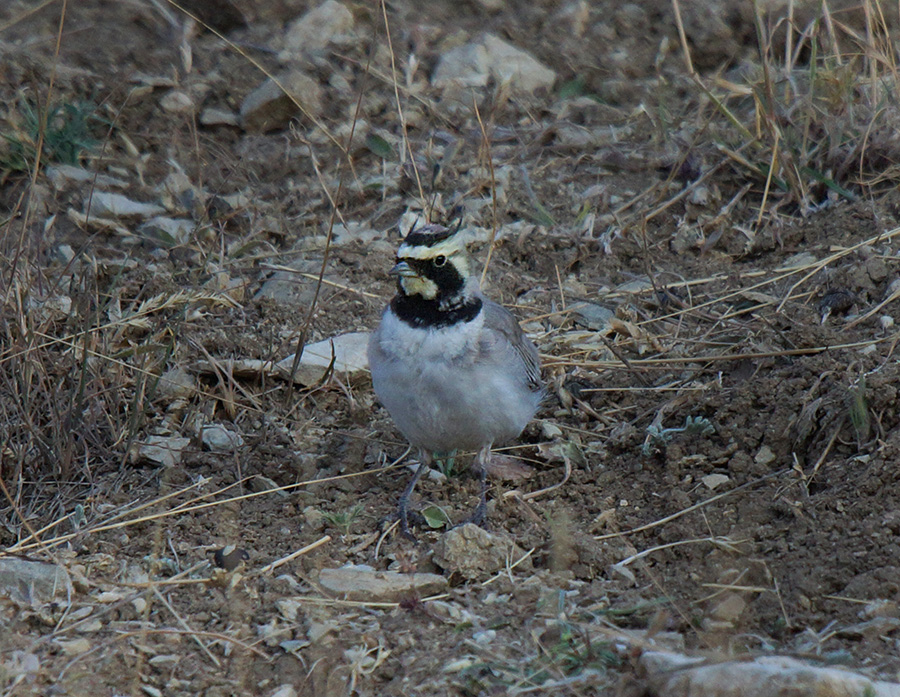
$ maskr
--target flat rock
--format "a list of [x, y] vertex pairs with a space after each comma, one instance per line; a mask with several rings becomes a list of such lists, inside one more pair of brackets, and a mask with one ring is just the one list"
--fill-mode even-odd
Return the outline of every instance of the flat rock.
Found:
[[46, 167], [45, 172], [52, 185], [59, 190], [72, 183], [79, 183], [90, 182], [97, 186], [108, 187], [125, 188], [129, 183], [125, 180], [90, 171], [83, 168], [71, 165], [61, 164], [50, 167]]
[[575, 315], [576, 321], [583, 326], [596, 331], [610, 331], [610, 320], [615, 317], [615, 312], [606, 307], [595, 303], [585, 302], [580, 302], [570, 306], [569, 310]]
[[233, 112], [229, 110], [213, 107], [207, 107], [202, 110], [199, 117], [199, 121], [201, 125], [209, 127], [214, 126], [223, 126], [238, 127], [240, 123], [239, 117]]
[[195, 393], [197, 386], [195, 379], [184, 367], [177, 366], [170, 369], [161, 375], [157, 389], [157, 396], [167, 400], [186, 399], [190, 397]]
[[435, 69], [432, 79], [433, 86], [442, 89], [452, 85], [474, 88], [486, 86], [490, 77], [490, 70], [487, 51], [481, 43], [470, 43], [449, 50], [441, 57]]
[[0, 558], [0, 596], [9, 597], [22, 602], [48, 602], [58, 595], [67, 595], [73, 592], [72, 583], [65, 569], [55, 564], [9, 556]]
[[144, 442], [136, 444], [136, 448], [132, 451], [134, 459], [140, 462], [148, 462], [166, 467], [170, 467], [180, 463], [185, 449], [190, 444], [190, 439], [184, 437], [151, 435]]
[[[466, 524], [452, 529], [443, 535], [436, 545], [433, 560], [446, 571], [459, 574], [468, 579], [479, 579], [496, 573], [524, 556], [524, 551], [516, 545], [510, 537], [489, 532], [473, 524]], [[533, 567], [529, 558], [516, 567], [529, 572]]]
[[134, 218], [150, 218], [165, 213], [165, 209], [158, 205], [134, 201], [123, 195], [104, 191], [95, 191], [85, 198], [84, 208], [91, 217]]
[[861, 675], [843, 670], [813, 666], [792, 658], [776, 656], [764, 656], [751, 661], [728, 661], [710, 664], [704, 660], [667, 652], [645, 651], [640, 657], [640, 665], [646, 672], [650, 693], [670, 697], [856, 697], [860, 695], [875, 697], [900, 697], [900, 684], [875, 681]]
[[267, 298], [279, 304], [284, 304], [306, 309], [312, 302], [315, 296], [315, 289], [316, 281], [301, 274], [317, 275], [321, 267], [321, 261], [308, 259], [293, 260], [288, 265], [292, 270], [284, 269], [273, 272], [262, 284], [256, 295], [256, 299]]
[[470, 87], [482, 87], [486, 85], [489, 77], [499, 84], [508, 84], [512, 91], [530, 93], [542, 88], [551, 89], [556, 79], [556, 73], [526, 52], [492, 34], [485, 33], [475, 41], [450, 50], [441, 57], [432, 77], [432, 84], [439, 88], [455, 86]]
[[448, 580], [440, 575], [428, 573], [416, 573], [408, 574], [373, 570], [366, 567], [343, 567], [335, 569], [321, 569], [318, 580], [321, 587], [328, 593], [349, 600], [376, 602], [395, 602], [403, 599], [414, 593], [423, 596], [438, 594], [448, 589]]
[[317, 82], [300, 70], [291, 70], [264, 82], [246, 96], [241, 105], [240, 114], [241, 124], [246, 131], [263, 133], [284, 128], [288, 125], [291, 119], [304, 112], [316, 118], [321, 112], [321, 88]]
[[160, 216], [156, 216], [141, 224], [138, 229], [139, 233], [146, 238], [157, 240], [167, 245], [182, 245], [188, 243], [198, 225], [193, 221], [185, 219], [178, 219]]
[[166, 93], [160, 100], [160, 105], [163, 110], [172, 114], [187, 114], [196, 112], [197, 108], [196, 102], [190, 94], [180, 89], [173, 89]]
[[287, 58], [301, 54], [310, 54], [322, 50], [331, 43], [345, 43], [353, 38], [351, 34], [354, 23], [353, 15], [347, 7], [335, 0], [328, 1], [309, 11], [289, 25], [285, 38], [285, 51], [282, 57]]
[[[337, 374], [352, 375], [365, 371], [368, 367], [367, 351], [369, 332], [350, 332], [308, 345], [304, 348], [299, 365], [304, 369], [305, 380], [316, 382], [322, 378], [330, 365], [334, 362], [333, 369]], [[290, 371], [294, 360], [294, 354], [280, 361], [277, 365], [279, 371]]]
[[224, 426], [220, 424], [208, 424], [203, 427], [201, 434], [201, 440], [206, 449], [215, 452], [225, 453], [230, 452], [234, 452], [244, 444], [242, 436], [238, 433], [228, 429]]

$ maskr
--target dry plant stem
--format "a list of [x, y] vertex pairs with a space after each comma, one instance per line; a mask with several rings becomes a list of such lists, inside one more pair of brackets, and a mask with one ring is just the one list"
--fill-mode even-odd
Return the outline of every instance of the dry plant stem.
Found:
[[[348, 292], [372, 299], [380, 300], [381, 296], [323, 278], [322, 280], [323, 284]], [[311, 280], [318, 280], [318, 275], [298, 271], [291, 267], [275, 264], [263, 263], [259, 265], [261, 269], [287, 272]]]
[[[133, 508], [121, 512], [106, 520], [107, 525], [127, 515], [133, 515], [138, 512], [155, 506], [169, 499], [191, 490], [206, 483], [201, 481], [153, 499]], [[13, 554], [22, 549], [32, 539], [36, 539], [44, 532], [71, 518], [69, 514], [48, 524], [14, 545], [0, 552], [0, 559], [6, 554]], [[238, 487], [251, 478], [246, 478], [232, 483], [221, 489], [194, 498], [175, 508], [172, 512], [177, 512], [180, 507], [220, 494], [232, 488]], [[85, 533], [93, 531], [92, 529], [81, 531]]]
[[167, 598], [159, 591], [158, 587], [153, 587], [152, 591], [157, 598], [169, 611], [175, 618], [177, 622], [216, 666], [221, 668], [221, 663], [218, 659], [200, 639], [196, 631], [188, 625], [182, 616], [178, 614]]
[[12, 221], [17, 219], [19, 211], [26, 196], [25, 213], [21, 222], [21, 230], [18, 243], [9, 270], [9, 282], [6, 289], [7, 293], [4, 303], [9, 302], [9, 294], [14, 286], [13, 280], [16, 276], [16, 272], [22, 255], [27, 248], [26, 241], [26, 234], [33, 216], [32, 203], [43, 154], [44, 139], [51, 102], [53, 95], [63, 32], [68, 4], [66, 0], [62, 0], [54, 53], [54, 59], [51, 66], [47, 90], [45, 107], [40, 115], [40, 124], [38, 130], [38, 138], [35, 147], [35, 161], [30, 176], [30, 185], [17, 200], [13, 210], [10, 214], [7, 229], [12, 228]]
[[[292, 597], [298, 601], [317, 605], [343, 607], [373, 608], [380, 609], [392, 609], [400, 607], [400, 603], [396, 602], [362, 601], [357, 601], [323, 597], [307, 596], [296, 596]], [[447, 593], [440, 594], [426, 597], [421, 599], [422, 604], [432, 601], [445, 599], [451, 596]]]
[[0, 24], [0, 33], [2, 33], [30, 17], [49, 5], [54, 4], [60, 0], [44, 0], [44, 1], [24, 11], [5, 24]]
[[872, 601], [868, 599], [852, 598], [845, 597], [836, 595], [824, 595], [823, 598], [841, 601], [851, 603], [863, 605], [869, 605]]
[[326, 535], [318, 540], [290, 554], [267, 565], [259, 570], [259, 574], [266, 574], [270, 573], [281, 566], [301, 556], [306, 554], [331, 541], [332, 539], [330, 535]]
[[169, 517], [211, 508], [262, 496], [282, 491], [290, 491], [316, 483], [326, 483], [345, 479], [371, 475], [396, 469], [399, 465], [394, 464], [380, 468], [311, 480], [244, 494], [217, 501], [182, 507], [115, 523], [100, 525], [77, 532], [60, 535], [45, 541], [19, 545], [7, 551], [15, 551], [20, 553], [38, 547], [48, 547], [56, 546], [82, 535], [93, 534]]
[[777, 579], [776, 575], [768, 569], [768, 564], [765, 565], [772, 578], [775, 594], [778, 599], [780, 608], [787, 628], [791, 628], [794, 626], [789, 617]]
[[[227, 361], [223, 364], [210, 354], [202, 344], [198, 342], [191, 341], [192, 347], [200, 351], [213, 369], [220, 384], [228, 393], [229, 411], [234, 412], [234, 404], [231, 395], [237, 390], [249, 403], [255, 412], [264, 413], [264, 409], [255, 396], [244, 387], [234, 376]], [[221, 399], [226, 402], [222, 395], [212, 395], [214, 399]]]
[[624, 567], [657, 551], [690, 544], [707, 543], [723, 547], [732, 552], [736, 550], [735, 545], [748, 541], [746, 540], [732, 541], [729, 537], [710, 537], [682, 540], [673, 542], [648, 548], [630, 556], [616, 563], [615, 566]]
[[687, 72], [693, 76], [695, 74], [690, 53], [690, 49], [688, 44], [680, 10], [680, 4], [679, 0], [672, 0], [673, 11], [674, 13], [680, 42]]
[[521, 495], [521, 499], [526, 502], [536, 499], [561, 487], [568, 482], [572, 472], [572, 465], [569, 457], [563, 456], [565, 470], [563, 479], [559, 482], [550, 486], [527, 494]]
[[174, 0], [165, 0], [184, 15], [190, 18], [206, 30], [213, 34], [269, 79], [293, 102], [294, 106], [330, 140], [343, 153], [345, 163], [349, 163], [350, 159], [349, 152], [329, 130], [322, 121], [318, 119], [312, 114], [282, 85], [280, 81], [259, 62], [237, 45], [217, 30], [204, 22], [198, 17]]
[[825, 267], [834, 262], [865, 246], [871, 246], [879, 242], [890, 240], [899, 235], [900, 235], [900, 228], [893, 228], [895, 229], [879, 234], [864, 241], [843, 249], [825, 258], [806, 267], [797, 270], [804, 270], [807, 268], [813, 269], [794, 284], [785, 295], [778, 307], [776, 311], [780, 312], [785, 304], [791, 297], [795, 289]]
[[900, 284], [898, 287], [894, 289], [890, 295], [877, 305], [865, 313], [859, 316], [853, 320], [843, 325], [843, 329], [847, 330], [866, 320], [877, 313], [881, 311], [884, 306], [900, 298]]
[[[6, 486], [2, 474], [2, 468], [0, 468], [0, 489], [12, 508], [18, 518], [29, 533], [29, 539], [34, 539], [36, 543], [32, 546], [43, 548], [51, 557], [55, 558], [50, 548], [45, 546], [45, 544], [39, 537], [39, 533], [32, 527], [27, 518], [22, 512]], [[0, 551], [0, 558], [10, 555], [10, 549]]]
[[[727, 162], [727, 159], [723, 159], [711, 167], [688, 186], [679, 191], [677, 194], [655, 208], [645, 215], [643, 219], [644, 223], [648, 222], [665, 211], [679, 201], [690, 195], [693, 191], [713, 175], [717, 173]], [[614, 213], [618, 215], [624, 212], [624, 206]]]
[[508, 563], [505, 569], [486, 580], [481, 583], [482, 587], [486, 586], [504, 577], [508, 578], [512, 582], [514, 582], [511, 572], [520, 565], [532, 556], [537, 549], [533, 547], [514, 562]]
[[606, 534], [593, 537], [598, 541], [626, 536], [645, 531], [673, 521], [691, 512], [701, 509], [710, 504], [748, 488], [755, 486], [773, 478], [778, 477], [790, 472], [790, 469], [782, 469], [746, 483], [730, 490], [706, 499], [673, 514], [644, 525], [629, 530]]
[[[445, 114], [437, 109], [435, 103], [419, 94], [409, 90], [406, 86], [398, 84], [396, 80], [389, 76], [381, 72], [374, 66], [368, 69], [368, 74], [386, 84], [393, 86], [406, 97], [424, 107], [428, 110], [430, 116], [441, 122], [446, 126], [452, 128], [457, 125]], [[335, 57], [339, 58], [354, 66], [361, 66], [362, 62], [346, 54], [334, 53]]]
[[[871, 346], [900, 338], [900, 332], [888, 336], [865, 341], [829, 346], [824, 346], [766, 352], [687, 357], [639, 359], [632, 361], [633, 365], [645, 369], [665, 370], [666, 366], [711, 363], [727, 361], [793, 356], [815, 355], [823, 352], [866, 347]], [[569, 360], [563, 359], [551, 360], [546, 363], [547, 367], [571, 365], [590, 368], [612, 370], [619, 368], [618, 363], [610, 361]]]
[[481, 276], [478, 284], [484, 289], [488, 270], [492, 257], [499, 224], [497, 212], [496, 184], [490, 140], [479, 110], [475, 96], [473, 91], [473, 107], [480, 130], [482, 141], [482, 146], [490, 176], [492, 209], [492, 226], [488, 244], [488, 250]]
[[269, 655], [251, 645], [224, 634], [204, 631], [196, 631], [186, 632], [181, 630], [167, 629], [145, 629], [134, 631], [125, 632], [116, 635], [109, 640], [98, 645], [79, 655], [63, 667], [57, 678], [57, 682], [61, 682], [66, 673], [75, 665], [85, 658], [97, 652], [108, 648], [118, 642], [134, 638], [142, 639], [149, 635], [188, 636], [202, 637], [228, 643], [255, 654], [267, 662], [273, 660]]
[[760, 586], [747, 586], [735, 584], [713, 583], [702, 583], [700, 587], [717, 589], [717, 592], [705, 597], [698, 599], [697, 603], [701, 603], [719, 596], [722, 591], [750, 592], [757, 593], [775, 593], [774, 589]]
[[[142, 584], [119, 583], [114, 585], [130, 588], [136, 587], [141, 590], [107, 606], [65, 627], [59, 626], [47, 638], [55, 638], [66, 634], [87, 623], [105, 616], [140, 597], [146, 597], [155, 586], [171, 585], [195, 580], [184, 578], [209, 565], [207, 561], [201, 561], [169, 578], [158, 581], [153, 581]], [[198, 579], [203, 583], [207, 583], [209, 579]]]
[[395, 53], [393, 47], [385, 0], [381, 0], [380, 5], [382, 13], [389, 53], [391, 61], [391, 82], [393, 86], [396, 105], [405, 147], [402, 151], [404, 156], [408, 153], [416, 181], [423, 209], [426, 205], [426, 199], [421, 179], [408, 136], [407, 124], [400, 99], [396, 65]]
[[[339, 212], [337, 202], [342, 198], [345, 170], [342, 169], [335, 198], [332, 198], [322, 178], [317, 162], [313, 156], [313, 164], [321, 185], [329, 199], [332, 208], [330, 216], [322, 262], [320, 268], [312, 301], [297, 341], [294, 357], [289, 375], [289, 382], [293, 384], [297, 372], [312, 324], [330, 254], [334, 225]], [[285, 393], [285, 404], [289, 405], [293, 394], [292, 390], [288, 389]], [[351, 141], [356, 122], [355, 118], [350, 136]]]
[[[900, 235], [900, 228], [895, 228], [889, 231], [871, 237], [850, 247], [843, 248], [822, 260], [807, 265], [781, 268], [775, 270], [776, 275], [746, 288], [739, 289], [697, 305], [657, 317], [652, 320], [638, 322], [639, 326], [652, 322], [676, 318], [684, 314], [708, 307], [743, 295], [749, 291], [754, 291], [779, 282], [784, 279], [802, 272], [812, 269], [808, 274], [794, 284], [777, 308], [780, 313], [783, 306], [792, 295], [794, 290], [823, 268], [865, 246], [872, 246], [878, 242], [890, 240]], [[687, 282], [686, 285], [694, 285], [725, 280], [720, 278], [710, 277], [710, 278]], [[764, 271], [751, 271], [738, 278], [751, 278], [766, 275]], [[609, 297], [618, 297], [623, 294], [612, 293]]]
[[775, 131], [774, 136], [774, 140], [769, 168], [763, 193], [763, 197], [759, 207], [759, 213], [757, 217], [756, 226], [758, 230], [761, 227], [770, 190], [773, 176], [777, 166], [778, 158], [778, 147], [780, 135], [780, 131]]
[[385, 528], [385, 529], [378, 538], [374, 552], [374, 558], [377, 562], [380, 556], [381, 545], [394, 530], [400, 526], [400, 520], [399, 519], [392, 521], [390, 525]]
[[844, 424], [846, 417], [842, 417], [838, 423], [824, 450], [815, 463], [809, 476], [806, 478], [804, 483], [807, 490], [810, 485], [833, 447]]

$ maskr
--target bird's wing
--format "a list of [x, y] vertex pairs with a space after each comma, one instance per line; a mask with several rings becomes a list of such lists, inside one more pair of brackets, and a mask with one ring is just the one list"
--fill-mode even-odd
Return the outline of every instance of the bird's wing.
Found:
[[492, 301], [484, 299], [484, 310], [485, 316], [484, 327], [499, 333], [508, 343], [521, 361], [529, 386], [534, 391], [542, 391], [542, 382], [540, 372], [540, 361], [538, 352], [535, 346], [522, 330], [514, 316], [502, 306]]

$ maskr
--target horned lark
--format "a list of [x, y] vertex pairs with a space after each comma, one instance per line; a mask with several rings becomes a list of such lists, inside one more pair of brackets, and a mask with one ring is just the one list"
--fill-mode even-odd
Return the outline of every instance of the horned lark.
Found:
[[420, 454], [420, 464], [399, 500], [398, 515], [403, 533], [409, 537], [408, 502], [416, 483], [434, 455], [445, 456], [458, 450], [477, 451], [476, 465], [482, 480], [481, 499], [470, 520], [481, 524], [486, 514], [486, 467], [492, 445], [516, 438], [534, 415], [543, 397], [538, 352], [508, 310], [482, 296], [458, 231], [432, 223], [411, 231], [400, 246], [391, 274], [397, 278], [397, 293], [385, 309], [380, 324], [369, 340], [368, 357], [375, 392], [399, 429]]

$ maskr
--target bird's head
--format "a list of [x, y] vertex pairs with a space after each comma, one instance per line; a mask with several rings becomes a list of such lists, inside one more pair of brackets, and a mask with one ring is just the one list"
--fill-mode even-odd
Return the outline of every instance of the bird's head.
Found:
[[469, 261], [464, 243], [458, 228], [452, 230], [436, 224], [428, 224], [410, 231], [398, 250], [396, 264], [389, 273], [397, 277], [399, 294], [407, 296], [418, 296], [426, 300], [442, 302], [464, 296], [467, 292], [467, 284], [470, 274]]

